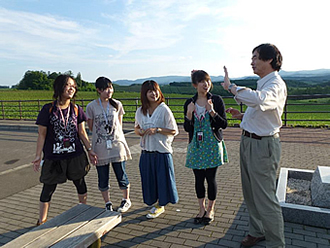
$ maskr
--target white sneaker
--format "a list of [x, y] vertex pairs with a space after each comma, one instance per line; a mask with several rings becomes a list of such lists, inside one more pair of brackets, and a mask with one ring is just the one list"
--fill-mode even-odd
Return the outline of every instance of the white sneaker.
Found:
[[165, 212], [165, 210], [164, 206], [156, 206], [152, 208], [153, 212], [150, 213], [145, 216], [149, 219], [153, 219], [156, 218], [161, 214]]
[[108, 211], [113, 211], [112, 204], [113, 203], [109, 202], [107, 204], [106, 202], [105, 209]]
[[131, 206], [132, 205], [130, 200], [128, 199], [123, 199], [120, 205], [117, 210], [117, 212], [121, 212], [122, 213], [127, 211]]

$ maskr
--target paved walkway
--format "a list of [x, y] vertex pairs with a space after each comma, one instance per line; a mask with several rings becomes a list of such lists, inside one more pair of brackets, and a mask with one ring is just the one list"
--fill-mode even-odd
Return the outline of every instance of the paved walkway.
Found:
[[[210, 226], [194, 225], [192, 220], [199, 210], [194, 189], [194, 177], [192, 171], [184, 167], [186, 152], [187, 136], [180, 126], [180, 135], [176, 137], [173, 144], [174, 150], [173, 154], [177, 184], [180, 200], [178, 204], [167, 206], [165, 213], [152, 221], [145, 218], [149, 208], [143, 203], [138, 165], [140, 149], [138, 137], [132, 132], [132, 124], [125, 124], [126, 135], [133, 157], [127, 164], [128, 174], [131, 184], [131, 198], [133, 205], [129, 211], [123, 214], [123, 222], [102, 238], [102, 247], [168, 247], [172, 248], [187, 247], [240, 247], [240, 242], [247, 233], [248, 229], [248, 213], [242, 197], [238, 156], [240, 132], [240, 128], [228, 128], [223, 132], [229, 155], [230, 163], [220, 167], [217, 174], [218, 191], [215, 220]], [[282, 155], [281, 166], [286, 167], [315, 170], [317, 166], [328, 166], [330, 161], [330, 130], [326, 129], [283, 128], [281, 133], [282, 147]], [[37, 184], [0, 200], [0, 245], [4, 244], [33, 228], [38, 216], [38, 202], [42, 184]], [[330, 247], [330, 229], [321, 228], [285, 222], [286, 247], [296, 247], [321, 248]], [[49, 214], [50, 219], [77, 204], [75, 189], [73, 183], [69, 182], [58, 186], [53, 198]], [[104, 205], [101, 195], [97, 187], [97, 178], [96, 169], [92, 168], [87, 177], [88, 191], [88, 204], [100, 207]], [[35, 127], [27, 122], [10, 122], [0, 121], [0, 132], [19, 129], [23, 132], [36, 132]], [[121, 193], [111, 170], [111, 198], [115, 206], [118, 206], [121, 200]], [[254, 247], [265, 247], [265, 241]]]

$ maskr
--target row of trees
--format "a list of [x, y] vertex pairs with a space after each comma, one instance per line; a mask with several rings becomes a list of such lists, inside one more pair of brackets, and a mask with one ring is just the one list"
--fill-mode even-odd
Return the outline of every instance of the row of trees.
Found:
[[73, 75], [72, 71], [68, 71], [64, 73], [58, 72], [47, 73], [43, 71], [32, 71], [28, 70], [24, 75], [21, 81], [14, 88], [25, 90], [52, 90], [53, 88], [53, 83], [57, 76], [63, 74], [72, 76], [75, 80], [78, 86], [79, 90], [86, 91], [93, 91], [94, 89], [94, 85], [86, 81], [82, 80], [82, 77], [80, 71], [75, 78], [74, 73]]
[[[47, 73], [43, 71], [27, 71], [21, 81], [14, 88], [25, 90], [52, 90], [53, 82], [58, 75], [62, 74], [61, 72], [57, 73], [58, 72]], [[300, 80], [285, 80], [288, 88], [288, 93], [291, 95], [314, 94], [330, 94], [330, 81], [322, 82], [318, 84], [314, 82], [304, 82]], [[187, 94], [191, 95], [195, 93], [195, 89], [192, 87], [190, 82], [173, 82], [169, 84], [160, 86], [163, 93], [170, 93]], [[79, 90], [84, 91], [95, 91], [94, 84], [83, 80], [80, 71], [75, 77], [71, 70], [64, 73], [73, 77], [77, 83]], [[116, 91], [127, 92], [140, 92], [141, 85], [131, 84], [133, 85], [127, 86], [115, 85]], [[256, 85], [256, 80], [248, 79], [243, 80], [232, 80], [233, 83], [255, 89]], [[221, 82], [213, 82], [213, 89], [211, 93], [223, 95], [231, 95], [226, 91], [222, 89]]]

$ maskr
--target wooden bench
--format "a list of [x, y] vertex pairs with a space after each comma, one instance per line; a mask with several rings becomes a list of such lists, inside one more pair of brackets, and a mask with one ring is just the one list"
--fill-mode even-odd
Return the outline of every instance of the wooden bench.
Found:
[[32, 247], [30, 248], [53, 247], [51, 248], [88, 247], [121, 222], [121, 214], [113, 211], [107, 211], [104, 209], [83, 204], [79, 204], [72, 208], [48, 221], [42, 225], [34, 228], [28, 232], [20, 236], [3, 246], [5, 248]]

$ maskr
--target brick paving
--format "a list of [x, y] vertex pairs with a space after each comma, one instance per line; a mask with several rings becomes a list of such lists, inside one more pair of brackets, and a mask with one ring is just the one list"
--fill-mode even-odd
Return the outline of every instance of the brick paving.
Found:
[[[180, 125], [180, 134], [175, 139], [173, 144], [174, 150], [173, 156], [174, 160], [177, 185], [180, 200], [178, 204], [165, 206], [166, 211], [156, 219], [149, 220], [145, 217], [149, 208], [143, 203], [138, 165], [140, 151], [138, 138], [132, 131], [125, 134], [131, 150], [133, 159], [127, 162], [127, 170], [131, 186], [131, 194], [132, 206], [130, 210], [123, 214], [122, 222], [102, 238], [102, 247], [168, 247], [172, 248], [187, 247], [240, 247], [240, 242], [247, 233], [248, 229], [248, 213], [244, 203], [241, 188], [239, 164], [239, 147], [240, 129], [232, 127], [224, 130], [224, 136], [229, 156], [230, 162], [220, 167], [217, 174], [218, 192], [215, 213], [215, 221], [207, 226], [193, 224], [193, 219], [199, 210], [194, 188], [194, 177], [192, 171], [184, 166], [187, 146], [187, 136]], [[282, 147], [282, 155], [281, 166], [285, 167], [315, 170], [317, 166], [328, 166], [330, 161], [330, 130], [326, 129], [294, 128], [283, 128], [281, 133]], [[4, 244], [33, 228], [38, 216], [38, 203], [41, 190], [41, 184], [34, 186], [0, 200], [0, 245]], [[312, 247], [321, 248], [330, 247], [330, 229], [320, 228], [293, 223], [285, 222], [286, 247]], [[78, 203], [74, 185], [70, 182], [66, 183], [59, 185], [53, 197], [49, 213], [49, 219], [67, 210]], [[93, 167], [87, 176], [88, 196], [88, 204], [100, 207], [104, 206], [103, 200], [97, 186], [97, 178], [96, 169]], [[111, 170], [111, 198], [116, 208], [120, 203], [122, 194]], [[265, 247], [264, 240], [254, 247]], [[132, 130], [132, 124], [126, 124], [126, 130]]]

